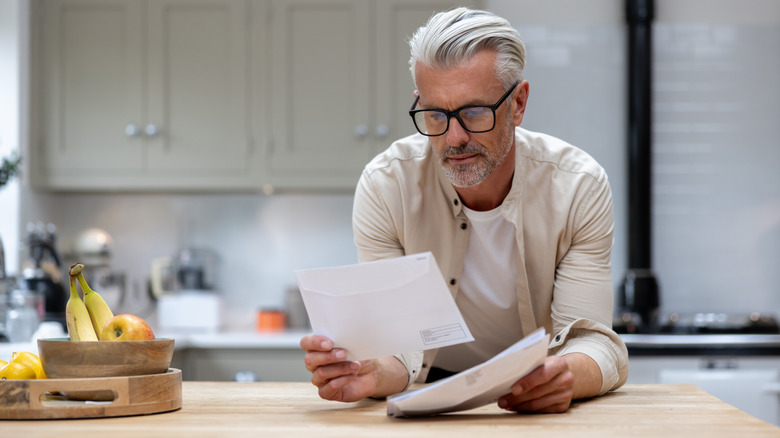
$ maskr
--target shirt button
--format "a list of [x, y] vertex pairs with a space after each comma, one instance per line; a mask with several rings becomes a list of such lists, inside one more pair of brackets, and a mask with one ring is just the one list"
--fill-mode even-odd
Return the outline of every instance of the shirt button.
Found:
[[422, 366], [422, 368], [427, 368], [428, 366], [428, 364], [427, 363], [423, 363]]
[[455, 206], [456, 204], [456, 207], [459, 203], [458, 199], [454, 199], [453, 202]]
[[555, 340], [556, 342], [560, 341], [561, 337], [561, 335], [559, 334], [555, 336]]
[[457, 282], [458, 281], [454, 278], [452, 278], [451, 280], [450, 278], [450, 283], [451, 285], [455, 285]]
[[467, 223], [461, 223], [460, 228], [464, 230], [467, 229]]

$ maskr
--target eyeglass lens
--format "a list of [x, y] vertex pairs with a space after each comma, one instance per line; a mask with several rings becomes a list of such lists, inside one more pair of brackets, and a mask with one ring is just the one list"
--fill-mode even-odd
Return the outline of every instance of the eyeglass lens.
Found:
[[[494, 111], [489, 107], [468, 107], [460, 109], [455, 116], [466, 131], [477, 132], [491, 131], [494, 125]], [[415, 113], [413, 118], [418, 129], [429, 135], [440, 135], [447, 131], [450, 118], [446, 112], [439, 110], [424, 110]]]

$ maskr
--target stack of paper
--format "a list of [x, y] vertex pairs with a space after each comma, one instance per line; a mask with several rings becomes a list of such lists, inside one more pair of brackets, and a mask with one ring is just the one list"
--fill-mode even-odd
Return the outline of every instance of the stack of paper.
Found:
[[528, 374], [544, 362], [546, 357], [549, 338], [544, 329], [540, 328], [486, 362], [442, 380], [437, 381], [417, 390], [389, 397], [387, 401], [387, 414], [396, 417], [409, 417], [467, 410], [483, 406], [496, 401], [500, 397], [511, 392], [512, 385], [522, 377]]

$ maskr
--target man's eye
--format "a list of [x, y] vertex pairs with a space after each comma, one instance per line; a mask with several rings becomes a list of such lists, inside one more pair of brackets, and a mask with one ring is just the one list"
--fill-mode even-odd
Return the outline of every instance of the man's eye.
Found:
[[491, 112], [489, 108], [481, 107], [470, 107], [460, 110], [459, 115], [463, 118], [468, 118], [470, 119], [483, 117], [487, 115]]
[[439, 123], [444, 122], [447, 120], [447, 115], [441, 112], [435, 111], [429, 111], [431, 112], [427, 112], [427, 119], [431, 121], [431, 122], [435, 122]]

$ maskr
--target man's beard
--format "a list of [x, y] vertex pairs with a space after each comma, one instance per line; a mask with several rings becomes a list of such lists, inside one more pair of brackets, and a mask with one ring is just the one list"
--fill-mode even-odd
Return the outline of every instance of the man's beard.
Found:
[[[490, 151], [483, 146], [475, 143], [470, 143], [456, 147], [450, 146], [437, 154], [439, 160], [439, 164], [445, 174], [453, 186], [460, 188], [466, 188], [473, 187], [481, 183], [494, 171], [502, 164], [509, 152], [513, 143], [514, 129], [508, 131], [512, 134], [510, 135], [503, 135], [499, 143], [505, 145], [504, 150], [498, 150]], [[447, 161], [450, 156], [462, 155], [463, 154], [476, 154], [479, 156], [474, 163], [458, 165]]]

